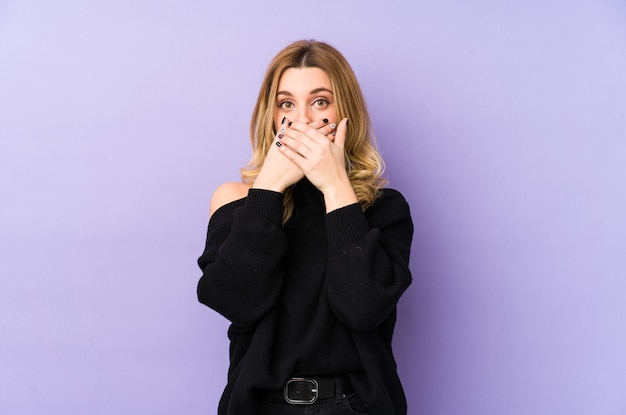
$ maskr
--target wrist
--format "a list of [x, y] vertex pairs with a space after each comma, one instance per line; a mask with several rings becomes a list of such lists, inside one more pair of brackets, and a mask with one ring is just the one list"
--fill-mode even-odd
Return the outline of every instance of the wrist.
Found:
[[283, 193], [288, 186], [275, 180], [271, 181], [269, 180], [265, 180], [260, 174], [251, 187], [255, 189], [267, 190], [276, 192]]
[[321, 190], [323, 194], [327, 213], [331, 212], [335, 210], [358, 202], [358, 199], [351, 184], [346, 177], [346, 181], [334, 186], [328, 186]]
[[284, 193], [285, 189], [281, 186], [271, 185], [263, 185], [265, 184], [255, 182], [251, 187], [253, 189], [266, 190], [280, 193]]

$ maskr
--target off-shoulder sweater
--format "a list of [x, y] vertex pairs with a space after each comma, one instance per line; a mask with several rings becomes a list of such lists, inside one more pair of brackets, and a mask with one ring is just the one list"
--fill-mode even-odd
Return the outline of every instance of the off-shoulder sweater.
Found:
[[406, 415], [406, 398], [397, 373], [392, 347], [397, 302], [412, 280], [408, 265], [413, 226], [407, 202], [399, 192], [386, 188], [365, 212], [358, 203], [326, 213], [322, 194], [308, 180], [304, 179], [293, 188], [295, 207], [291, 219], [282, 226], [283, 194], [252, 188], [246, 197], [222, 206], [210, 217], [205, 251], [197, 261], [203, 273], [196, 290], [200, 301], [229, 319], [230, 359], [228, 381], [219, 404], [218, 415], [255, 415], [264, 391], [280, 389], [290, 377], [348, 376], [356, 393], [374, 415]]

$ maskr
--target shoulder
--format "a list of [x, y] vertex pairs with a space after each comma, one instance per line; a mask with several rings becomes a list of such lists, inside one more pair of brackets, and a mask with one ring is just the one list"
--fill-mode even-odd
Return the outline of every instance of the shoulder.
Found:
[[405, 197], [397, 190], [389, 188], [383, 188], [373, 203], [365, 212], [366, 215], [371, 222], [381, 226], [393, 222], [406, 220], [411, 221], [411, 216], [410, 207]]
[[398, 191], [394, 189], [390, 188], [384, 188], [380, 190], [378, 198], [374, 201], [374, 205], [379, 204], [398, 204], [408, 206], [408, 203], [405, 197]]
[[210, 215], [211, 215], [220, 208], [225, 205], [235, 201], [246, 197], [250, 188], [249, 184], [238, 182], [228, 182], [219, 186], [214, 192], [211, 199], [210, 208]]
[[395, 189], [391, 188], [383, 188], [379, 191], [381, 192], [381, 197], [391, 199], [397, 199], [406, 200], [402, 194], [402, 193]]

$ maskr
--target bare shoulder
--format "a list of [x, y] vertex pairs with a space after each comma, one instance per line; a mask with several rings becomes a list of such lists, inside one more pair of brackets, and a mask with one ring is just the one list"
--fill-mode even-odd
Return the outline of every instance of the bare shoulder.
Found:
[[213, 194], [210, 205], [210, 216], [221, 207], [236, 200], [246, 197], [250, 188], [249, 184], [238, 182], [227, 182], [218, 187]]

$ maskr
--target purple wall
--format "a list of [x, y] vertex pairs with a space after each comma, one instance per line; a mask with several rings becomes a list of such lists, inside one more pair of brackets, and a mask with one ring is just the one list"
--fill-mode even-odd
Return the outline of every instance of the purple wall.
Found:
[[451, 415], [626, 414], [626, 7], [621, 0], [522, 2], [440, 0], [399, 7], [388, 1], [365, 6], [362, 1], [211, 3], [193, 0], [25, 1], [5, 0], [0, 5], [0, 414], [214, 414], [227, 369], [226, 320], [196, 302], [195, 288], [199, 273], [195, 261], [203, 247], [210, 195], [219, 182], [238, 179], [238, 169], [249, 157], [247, 126], [262, 74], [271, 57], [292, 39], [311, 38], [332, 42], [351, 60], [367, 97], [393, 185], [410, 200], [416, 226], [412, 264], [414, 283], [401, 302], [395, 347], [412, 414]]

